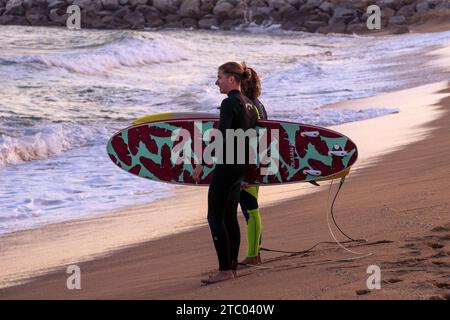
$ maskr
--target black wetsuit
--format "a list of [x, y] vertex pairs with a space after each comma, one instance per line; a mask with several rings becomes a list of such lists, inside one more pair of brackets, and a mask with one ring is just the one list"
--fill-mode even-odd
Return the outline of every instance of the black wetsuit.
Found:
[[[209, 188], [208, 197], [208, 221], [218, 258], [219, 262], [219, 270], [225, 270], [236, 269], [240, 243], [240, 231], [237, 216], [237, 208], [239, 201], [241, 184], [246, 172], [247, 164], [238, 164], [234, 161], [234, 164], [216, 164], [212, 180]], [[228, 98], [224, 99], [220, 108], [220, 117], [219, 128], [224, 138], [224, 161], [225, 163], [226, 138], [226, 129], [243, 129], [244, 131], [251, 128], [255, 128], [258, 116], [256, 109], [252, 101], [247, 98], [237, 90], [233, 90], [228, 93]], [[248, 143], [246, 143], [246, 153], [248, 153]], [[235, 160], [237, 156], [235, 151]]]

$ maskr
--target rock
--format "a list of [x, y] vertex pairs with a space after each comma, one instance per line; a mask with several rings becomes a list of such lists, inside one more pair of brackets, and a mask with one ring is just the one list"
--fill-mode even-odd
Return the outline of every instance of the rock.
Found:
[[421, 15], [425, 13], [429, 10], [429, 6], [428, 1], [423, 1], [418, 3], [417, 3], [415, 8], [418, 14]]
[[92, 11], [85, 13], [82, 10], [81, 15], [82, 13], [81, 20], [81, 28], [95, 28], [101, 21], [101, 17], [95, 14], [96, 13]]
[[24, 26], [28, 26], [30, 25], [27, 19], [23, 16], [14, 16], [13, 20], [11, 24], [16, 25]]
[[153, 7], [157, 8], [163, 15], [166, 15], [171, 13], [173, 14], [177, 12], [178, 11], [178, 7], [175, 6], [173, 1], [171, 0], [153, 0]]
[[65, 1], [57, 0], [58, 1], [53, 1], [49, 3], [48, 8], [49, 10], [56, 9], [62, 9], [62, 8], [66, 9], [68, 6], [68, 5]]
[[235, 25], [235, 22], [234, 21], [230, 19], [228, 19], [224, 20], [220, 25], [220, 28], [224, 30], [232, 30]]
[[304, 27], [310, 32], [316, 32], [317, 29], [321, 27], [327, 26], [327, 23], [323, 21], [305, 21], [304, 23]]
[[248, 2], [249, 7], [266, 7], [268, 6], [266, 1], [264, 0], [250, 0], [249, 4]]
[[[30, 25], [35, 26], [45, 26], [49, 25], [49, 20], [48, 20], [46, 12], [44, 12], [40, 11], [40, 8], [32, 8], [26, 12], [25, 17], [28, 21]], [[33, 9], [37, 9], [38, 10], [33, 10]]]
[[307, 0], [306, 3], [308, 5], [312, 7], [317, 8], [322, 4], [323, 0]]
[[305, 0], [287, 0], [286, 2], [290, 5], [296, 8], [297, 9], [299, 9], [301, 5], [302, 6], [305, 2]]
[[121, 5], [125, 5], [129, 4], [129, 0], [119, 0], [119, 4]]
[[381, 17], [386, 19], [388, 20], [395, 15], [395, 10], [394, 10], [390, 8], [386, 8], [382, 10], [381, 11]]
[[182, 24], [184, 28], [196, 29], [198, 28], [198, 24], [196, 19], [190, 18], [183, 18], [181, 21]]
[[216, 3], [216, 5], [221, 4], [219, 3], [225, 2], [229, 3], [234, 6], [236, 6], [241, 2], [243, 1], [241, 0], [218, 0]]
[[160, 13], [159, 12], [157, 9], [151, 6], [147, 5], [137, 5], [135, 9], [135, 11], [137, 11], [143, 14], [144, 16], [152, 12], [159, 16]]
[[8, 15], [23, 16], [25, 13], [25, 9], [22, 5], [23, 1], [21, 0], [10, 0], [6, 3], [4, 15]]
[[95, 13], [97, 14], [97, 15], [101, 17], [107, 16], [111, 16], [114, 15], [114, 11], [106, 10], [102, 10]]
[[330, 25], [331, 24], [328, 25], [323, 27], [319, 27], [316, 31], [317, 32], [325, 34], [332, 33], [345, 33], [346, 29], [346, 24], [343, 22], [338, 22]]
[[218, 26], [218, 22], [216, 18], [212, 16], [210, 17], [205, 17], [198, 21], [198, 25], [200, 29], [211, 29], [211, 27], [216, 26]]
[[[123, 7], [114, 13], [114, 16], [118, 18], [122, 18], [126, 15], [130, 13], [131, 13], [130, 7], [128, 6], [123, 6]], [[116, 22], [119, 20], [115, 20]], [[126, 23], [124, 22], [122, 21], [122, 23]]]
[[319, 7], [319, 9], [330, 14], [333, 14], [334, 9], [334, 5], [327, 1], [324, 1]]
[[178, 22], [174, 22], [166, 23], [164, 27], [166, 28], [173, 29], [178, 29], [183, 27], [181, 21], [176, 21]]
[[391, 34], [402, 34], [409, 33], [410, 31], [408, 27], [406, 26], [401, 26], [396, 28], [391, 31]]
[[73, 5], [77, 5], [78, 6], [82, 9], [87, 9], [91, 7], [93, 3], [92, 0], [75, 0], [73, 3]]
[[117, 16], [106, 16], [101, 19], [101, 23], [106, 26], [107, 29], [116, 29], [114, 28], [121, 29], [128, 28], [131, 26], [130, 25]]
[[401, 6], [401, 1], [397, 0], [378, 0], [376, 3], [382, 10], [387, 7], [391, 8], [395, 10], [398, 10]]
[[282, 22], [282, 26], [281, 24], [282, 29], [289, 30], [299, 31], [303, 26], [304, 24], [304, 17], [300, 14], [298, 10], [295, 10], [284, 16]]
[[441, 4], [446, 2], [447, 1], [439, 0], [428, 0], [429, 5], [431, 9], [433, 9], [440, 5]]
[[394, 25], [405, 24], [407, 22], [405, 17], [403, 16], [394, 16], [389, 19], [389, 25], [393, 25], [394, 23]]
[[245, 20], [247, 16], [247, 12], [245, 9], [237, 7], [236, 7], [229, 13], [229, 17], [233, 20], [241, 19]]
[[408, 6], [404, 6], [399, 9], [396, 14], [398, 16], [402, 16], [409, 17], [415, 14], [415, 6], [413, 5], [406, 5]]
[[145, 18], [143, 14], [137, 11], [136, 11], [126, 14], [123, 18], [123, 19], [126, 23], [130, 24], [132, 29], [143, 29], [145, 25]]
[[285, 4], [286, 6], [286, 1], [282, 0], [268, 0], [268, 6], [274, 9], [278, 10], [284, 6]]
[[200, 10], [208, 12], [212, 12], [213, 9], [215, 5], [215, 1], [213, 0], [201, 0], [200, 9]]
[[281, 28], [285, 30], [300, 31], [306, 30], [307, 29], [303, 27], [303, 20], [299, 21], [286, 21], [282, 22], [281, 27]]
[[168, 23], [171, 23], [176, 22], [181, 20], [180, 16], [176, 14], [170, 14], [165, 17], [165, 21]]
[[[48, 3], [47, 0], [34, 0], [32, 1], [33, 3], [33, 7], [38, 7], [47, 9], [46, 8], [48, 7]], [[68, 3], [70, 3], [70, 1], [74, 2], [72, 1], [74, 0], [67, 0]]]
[[270, 15], [270, 19], [275, 23], [279, 23], [282, 19], [282, 18], [279, 13], [275, 10], [273, 10]]
[[219, 2], [214, 8], [212, 13], [220, 19], [223, 19], [228, 17], [230, 12], [234, 9], [234, 6], [231, 4], [227, 2]]
[[148, 2], [148, 0], [129, 0], [129, 4], [133, 7], [137, 6], [138, 5], [146, 5]]
[[356, 15], [356, 12], [350, 9], [345, 8], [341, 7], [336, 7], [334, 10], [333, 15], [330, 20], [328, 24], [333, 24], [339, 22], [343, 22], [347, 24], [349, 22], [353, 20]]
[[4, 15], [0, 16], [0, 25], [7, 25], [11, 23], [14, 19], [14, 16], [10, 15]]
[[156, 28], [161, 27], [164, 23], [164, 22], [159, 16], [149, 15], [149, 14], [145, 16], [146, 24], [146, 26], [152, 28]]
[[273, 10], [274, 12], [274, 9], [267, 7], [257, 7], [256, 9], [252, 8], [250, 9], [252, 13], [252, 21], [259, 25], [263, 24], [266, 21], [270, 20], [270, 15]]
[[370, 31], [367, 27], [366, 23], [352, 23], [348, 25], [347, 24], [346, 32], [351, 34], [355, 33], [357, 34], [366, 33], [369, 31]]
[[293, 6], [289, 4], [287, 4], [280, 8], [278, 12], [283, 18], [292, 14], [297, 14], [299, 13], [297, 9]]
[[273, 8], [267, 7], [258, 7], [254, 10], [256, 10], [254, 14], [262, 14], [267, 16], [271, 16], [270, 15], [274, 10]]
[[67, 20], [69, 16], [69, 14], [67, 14], [65, 9], [61, 8], [55, 8], [50, 10], [49, 17], [50, 20], [58, 25], [66, 25]]
[[[29, 9], [33, 7], [33, 0], [24, 0], [22, 4], [22, 5], [25, 9]], [[1, 8], [1, 4], [0, 6]]]
[[307, 3], [304, 4], [299, 7], [300, 14], [301, 12], [303, 15], [307, 15], [311, 13], [311, 12], [319, 7], [316, 6], [312, 3], [309, 4]]
[[118, 0], [101, 0], [102, 3], [105, 10], [118, 10], [120, 8], [120, 4]]
[[194, 18], [198, 18], [200, 11], [200, 0], [183, 0], [183, 1], [178, 11], [178, 14], [182, 17]]

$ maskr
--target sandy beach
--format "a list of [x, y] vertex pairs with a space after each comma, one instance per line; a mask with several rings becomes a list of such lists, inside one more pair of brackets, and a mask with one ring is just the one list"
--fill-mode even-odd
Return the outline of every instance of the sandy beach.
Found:
[[[330, 106], [334, 108], [366, 108], [383, 104], [397, 108], [401, 111], [392, 115], [330, 127], [351, 137], [359, 147], [359, 159], [343, 186], [335, 206], [335, 218], [342, 229], [354, 239], [366, 239], [367, 243], [355, 243], [347, 245], [350, 252], [334, 244], [321, 244], [306, 254], [293, 255], [262, 251], [264, 264], [240, 270], [237, 280], [206, 286], [200, 286], [200, 279], [218, 265], [205, 217], [207, 188], [178, 188], [173, 197], [91, 218], [50, 225], [45, 227], [8, 234], [0, 237], [0, 299], [450, 299], [450, 183], [446, 177], [450, 170], [450, 82], [446, 81], [367, 98], [349, 101]], [[263, 223], [263, 247], [287, 251], [302, 251], [322, 241], [333, 241], [327, 226], [327, 213], [330, 184], [324, 182], [321, 187], [299, 184], [262, 188], [260, 198]], [[67, 267], [73, 263], [81, 268], [81, 290], [67, 290]], [[368, 290], [366, 283], [368, 266], [377, 265], [381, 271], [381, 289]], [[431, 54], [433, 63], [445, 65], [450, 56], [448, 47]], [[165, 230], [152, 228], [152, 212], [158, 212], [161, 219], [167, 219]], [[241, 258], [245, 255], [245, 222], [239, 212], [242, 233]], [[186, 213], [186, 221], [172, 221], [170, 213], [181, 210]], [[347, 240], [333, 229], [341, 242]], [[195, 227], [184, 229], [187, 220]], [[336, 180], [332, 188], [332, 194], [338, 189]]]

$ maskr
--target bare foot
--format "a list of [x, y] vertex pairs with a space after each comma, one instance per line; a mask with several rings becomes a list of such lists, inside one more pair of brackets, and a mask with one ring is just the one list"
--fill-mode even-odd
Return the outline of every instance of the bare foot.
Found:
[[201, 281], [204, 285], [211, 284], [223, 281], [235, 279], [235, 273], [231, 270], [222, 270], [224, 271], [219, 271], [215, 273], [214, 273], [207, 278], [206, 279], [202, 279]]
[[245, 265], [258, 265], [262, 263], [261, 257], [258, 255], [259, 256], [251, 257], [247, 257], [242, 261], [238, 264]]

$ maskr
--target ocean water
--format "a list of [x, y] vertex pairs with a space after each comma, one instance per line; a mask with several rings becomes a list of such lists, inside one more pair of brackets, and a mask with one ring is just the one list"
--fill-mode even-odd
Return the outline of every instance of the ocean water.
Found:
[[450, 75], [447, 71], [427, 65], [422, 53], [450, 42], [450, 32], [429, 34], [410, 34], [393, 37], [363, 37], [348, 35], [320, 35], [283, 31], [276, 27], [264, 28], [252, 27], [232, 32], [179, 30], [139, 31], [68, 30], [61, 28], [48, 28], [0, 26], [0, 234], [95, 214], [130, 205], [144, 203], [160, 198], [173, 196], [173, 186], [138, 178], [119, 170], [109, 159], [105, 150], [106, 141], [116, 131], [127, 126], [135, 118], [154, 113], [176, 111], [216, 112], [223, 97], [214, 84], [218, 66], [227, 61], [245, 61], [260, 74], [263, 85], [261, 98], [271, 119], [289, 120], [325, 126], [383, 116], [398, 112], [395, 105], [366, 106], [362, 109], [328, 110], [325, 105], [447, 79]]

